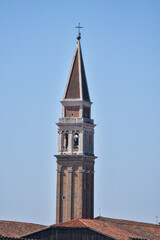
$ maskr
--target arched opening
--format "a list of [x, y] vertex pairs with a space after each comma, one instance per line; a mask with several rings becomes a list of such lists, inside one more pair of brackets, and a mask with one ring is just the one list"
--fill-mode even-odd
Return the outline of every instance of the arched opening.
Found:
[[74, 149], [78, 149], [79, 145], [79, 134], [77, 133], [75, 133], [73, 139], [73, 141], [74, 145], [73, 143]]
[[63, 150], [68, 150], [68, 133], [64, 133], [63, 138]]

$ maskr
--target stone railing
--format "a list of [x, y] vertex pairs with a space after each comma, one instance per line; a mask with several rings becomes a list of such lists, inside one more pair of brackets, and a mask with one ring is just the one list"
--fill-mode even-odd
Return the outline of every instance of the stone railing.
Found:
[[84, 123], [82, 122], [87, 123], [89, 123], [94, 124], [94, 120], [93, 119], [85, 118], [73, 118], [75, 117], [69, 118], [65, 117], [63, 118], [59, 118], [59, 123]]

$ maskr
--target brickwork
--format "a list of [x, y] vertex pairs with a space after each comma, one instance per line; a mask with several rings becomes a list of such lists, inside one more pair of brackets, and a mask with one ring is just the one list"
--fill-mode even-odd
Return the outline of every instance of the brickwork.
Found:
[[79, 78], [79, 69], [78, 64], [79, 66], [78, 55], [78, 51], [77, 51], [74, 63], [73, 68], [71, 72], [71, 75], [69, 84], [66, 95], [66, 100], [67, 98], [71, 98], [75, 99], [76, 98], [80, 98], [80, 93]]
[[79, 160], [72, 161], [68, 160], [60, 160], [56, 163], [58, 164], [57, 173], [57, 211], [56, 222], [62, 222], [67, 221], [76, 218], [93, 218], [93, 197], [94, 199], [93, 192], [93, 185], [94, 165], [94, 161], [88, 162], [83, 161]]
[[67, 106], [65, 109], [65, 117], [79, 117], [80, 116], [79, 111], [80, 107], [78, 106]]
[[83, 117], [88, 118], [90, 118], [90, 108], [88, 107], [84, 107], [83, 112]]
[[94, 218], [94, 163], [95, 159], [94, 150], [94, 128], [95, 126], [92, 119], [90, 119], [91, 105], [84, 69], [82, 57], [79, 42], [76, 47], [75, 55], [70, 73], [70, 77], [66, 87], [64, 97], [62, 102], [62, 117], [57, 124], [58, 126], [58, 152], [56, 156], [57, 160], [57, 185], [56, 218], [56, 222], [59, 223], [77, 218]]

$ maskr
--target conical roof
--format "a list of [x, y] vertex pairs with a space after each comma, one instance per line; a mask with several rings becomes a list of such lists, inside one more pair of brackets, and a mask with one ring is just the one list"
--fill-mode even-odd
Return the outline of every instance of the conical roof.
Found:
[[63, 99], [65, 100], [70, 99], [74, 99], [86, 101], [90, 102], [89, 92], [88, 89], [85, 71], [82, 54], [80, 42], [79, 38], [76, 45], [76, 47], [73, 58], [72, 63], [69, 74], [68, 80], [66, 86], [64, 95]]

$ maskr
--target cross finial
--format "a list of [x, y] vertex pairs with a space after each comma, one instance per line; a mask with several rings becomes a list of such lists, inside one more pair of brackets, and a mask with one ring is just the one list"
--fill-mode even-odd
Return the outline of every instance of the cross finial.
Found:
[[80, 22], [78, 25], [78, 26], [74, 27], [77, 28], [78, 28], [78, 34], [77, 39], [80, 40], [81, 38], [81, 34], [80, 29], [84, 27], [80, 26]]

